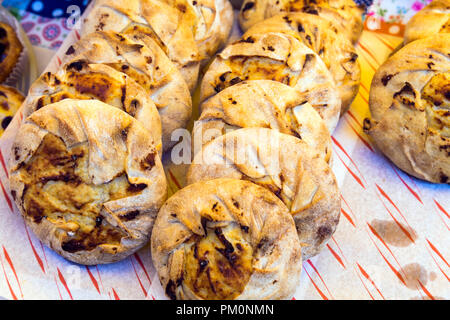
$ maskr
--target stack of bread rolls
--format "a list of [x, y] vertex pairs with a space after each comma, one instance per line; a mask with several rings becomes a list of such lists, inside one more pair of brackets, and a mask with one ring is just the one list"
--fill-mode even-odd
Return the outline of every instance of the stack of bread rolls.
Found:
[[418, 13], [408, 22], [405, 32], [404, 47], [391, 56], [377, 71], [372, 82], [369, 101], [371, 117], [365, 120], [365, 130], [372, 138], [377, 148], [402, 170], [418, 178], [434, 183], [450, 184], [450, 41], [449, 25], [450, 17], [450, 1], [445, 0], [435, 0]]
[[185, 128], [192, 115], [191, 95], [197, 84], [199, 71], [226, 42], [233, 22], [233, 10], [228, 0], [97, 0], [83, 22], [80, 41], [69, 47], [57, 72], [44, 74], [36, 81], [24, 103], [24, 120], [12, 148], [10, 171], [11, 193], [26, 222], [42, 242], [69, 260], [83, 264], [109, 263], [123, 259], [151, 241], [152, 258], [166, 295], [172, 299], [290, 299], [298, 286], [303, 261], [318, 254], [336, 230], [340, 213], [339, 189], [330, 166], [332, 159], [331, 136], [342, 114], [348, 109], [358, 91], [360, 72], [354, 45], [361, 32], [362, 10], [350, 1], [245, 1], [241, 10], [240, 23], [246, 32], [240, 40], [229, 45], [212, 60], [200, 84], [200, 117], [193, 129], [193, 162], [187, 174], [188, 185], [167, 200], [167, 183], [161, 159], [162, 152], [173, 148], [172, 132]]

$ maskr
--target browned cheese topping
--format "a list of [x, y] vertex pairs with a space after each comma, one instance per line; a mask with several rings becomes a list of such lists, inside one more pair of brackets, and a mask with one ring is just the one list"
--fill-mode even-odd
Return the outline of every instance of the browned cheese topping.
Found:
[[205, 227], [206, 237], [193, 236], [191, 245], [186, 246], [184, 277], [184, 283], [197, 295], [203, 299], [214, 300], [230, 300], [235, 298], [242, 293], [249, 280], [253, 270], [252, 264], [253, 260], [253, 250], [250, 244], [245, 240], [247, 236], [245, 232], [249, 230], [232, 223], [223, 228], [218, 227], [214, 228]]
[[442, 33], [450, 33], [450, 18], [441, 28], [439, 32]]
[[135, 37], [138, 39], [142, 39], [143, 35], [149, 37], [155, 41], [159, 47], [163, 50], [166, 55], [170, 52], [169, 51], [167, 47], [155, 32], [150, 25], [132, 25], [124, 30], [122, 33], [126, 35], [131, 37]]
[[92, 250], [102, 244], [118, 245], [126, 233], [118, 228], [111, 225], [101, 215], [103, 203], [132, 196], [140, 193], [146, 186], [137, 186], [129, 184], [126, 173], [103, 185], [92, 185], [88, 170], [88, 161], [89, 153], [87, 143], [78, 145], [68, 150], [61, 139], [52, 134], [47, 134], [39, 148], [29, 161], [23, 165], [20, 170], [21, 178], [25, 185], [22, 201], [26, 214], [36, 223], [41, 223], [44, 218], [56, 226], [60, 236], [64, 239], [62, 249], [68, 252], [75, 252], [85, 250]]

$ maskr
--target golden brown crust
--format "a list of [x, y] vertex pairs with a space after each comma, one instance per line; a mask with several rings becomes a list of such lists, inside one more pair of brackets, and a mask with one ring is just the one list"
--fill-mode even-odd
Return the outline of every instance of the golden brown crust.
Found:
[[23, 47], [16, 34], [12, 27], [7, 24], [0, 22], [0, 83], [3, 83], [8, 77], [15, 67], [18, 60], [23, 49]]
[[366, 129], [372, 137], [377, 147], [401, 169], [414, 176], [431, 182], [442, 183], [449, 183], [450, 169], [450, 43], [450, 34], [441, 34], [429, 38], [418, 40], [409, 44], [400, 50], [381, 66], [374, 77], [370, 94], [370, 107], [372, 119], [366, 123]]
[[152, 39], [148, 39], [144, 42], [138, 39], [110, 32], [97, 32], [84, 37], [78, 42], [69, 48], [63, 60], [63, 64], [83, 60], [89, 63], [102, 63], [128, 75], [144, 88], [157, 107], [161, 117], [163, 149], [167, 150], [176, 143], [171, 140], [172, 132], [177, 129], [186, 127], [192, 114], [192, 100], [186, 84], [178, 70]]
[[339, 192], [335, 178], [330, 168], [311, 148], [301, 141], [285, 134], [281, 134], [274, 130], [259, 128], [237, 130], [216, 139], [203, 147], [202, 151], [195, 157], [187, 176], [188, 184], [220, 178], [229, 178], [247, 180], [266, 188], [276, 195], [285, 203], [294, 219], [302, 247], [302, 257], [306, 260], [319, 253], [335, 231], [339, 221], [340, 211], [340, 201]]
[[234, 22], [234, 12], [229, 0], [185, 0], [186, 4], [195, 15], [195, 30], [194, 35], [199, 51], [200, 56], [207, 61], [220, 49], [226, 44]]
[[241, 128], [252, 128], [256, 127], [269, 128], [297, 137], [312, 147], [321, 158], [330, 161], [332, 152], [330, 134], [326, 124], [331, 122], [332, 130], [338, 121], [339, 110], [335, 111], [334, 118], [328, 119], [327, 123], [321, 119], [319, 112], [323, 104], [327, 104], [327, 88], [320, 88], [314, 91], [303, 93], [281, 83], [269, 80], [253, 80], [239, 83], [222, 91], [202, 104], [202, 113], [199, 120], [195, 122], [193, 132], [194, 146], [201, 146], [227, 132]]
[[85, 20], [83, 25], [82, 34], [86, 35], [96, 31], [112, 31], [126, 34], [135, 28], [139, 28], [139, 33], [143, 36], [147, 36], [154, 39], [180, 71], [188, 86], [191, 91], [195, 88], [197, 81], [201, 59], [194, 36], [195, 14], [186, 14], [187, 9], [186, 0], [97, 0], [94, 7]]
[[149, 129], [152, 138], [158, 145], [161, 144], [161, 120], [157, 109], [153, 102], [148, 98], [147, 93], [144, 88], [134, 81], [131, 77], [108, 66], [103, 64], [88, 64], [85, 60], [80, 60], [68, 64], [62, 67], [55, 73], [48, 72], [42, 75], [39, 79], [35, 81], [30, 89], [28, 97], [23, 110], [24, 118], [26, 118], [36, 111], [47, 105], [67, 99], [90, 100], [98, 100], [122, 110], [126, 112], [141, 122], [144, 127]]
[[334, 93], [336, 98], [329, 101], [331, 109], [340, 109], [341, 103], [332, 76], [319, 56], [293, 36], [280, 33], [270, 32], [244, 38], [226, 47], [215, 59], [210, 66], [201, 83], [200, 102], [203, 102], [226, 88], [246, 80], [274, 80], [293, 87], [302, 92], [313, 91], [320, 87], [328, 87], [330, 96]]
[[0, 121], [1, 125], [0, 132], [0, 137], [6, 129], [16, 113], [21, 106], [24, 100], [24, 96], [16, 89], [12, 87], [8, 86], [0, 85]]
[[321, 17], [300, 12], [293, 13], [281, 14], [265, 20], [252, 26], [244, 35], [243, 39], [252, 35], [270, 32], [279, 32], [288, 34], [294, 36], [320, 56], [329, 70], [335, 82], [342, 101], [342, 107], [341, 115], [347, 111], [356, 96], [358, 92], [361, 78], [361, 72], [359, 64], [357, 60], [358, 56], [354, 47], [350, 41], [340, 33], [333, 23]]
[[284, 204], [269, 191], [250, 182], [230, 179], [220, 179], [211, 181], [195, 183], [179, 191], [163, 205], [159, 213], [152, 236], [152, 259], [168, 298], [177, 299], [290, 299], [295, 291], [300, 279], [301, 265], [301, 251], [293, 220]]
[[410, 19], [405, 28], [404, 43], [407, 44], [413, 41], [429, 37], [439, 33], [450, 33], [450, 0], [434, 0]]
[[10, 186], [13, 197], [27, 224], [42, 242], [67, 259], [77, 263], [89, 265], [114, 262], [125, 258], [148, 242], [155, 217], [167, 194], [165, 176], [155, 143], [148, 138], [148, 131], [136, 120], [124, 112], [98, 101], [67, 99], [39, 110], [32, 114], [20, 128], [13, 145], [10, 166]]
[[241, 28], [245, 31], [255, 24], [266, 19], [281, 13], [294, 12], [302, 12], [322, 17], [334, 23], [340, 30], [352, 43], [356, 43], [361, 35], [363, 28], [363, 24], [362, 19], [363, 9], [352, 0], [281, 0], [277, 1], [267, 0], [245, 0], [241, 8], [239, 19]]

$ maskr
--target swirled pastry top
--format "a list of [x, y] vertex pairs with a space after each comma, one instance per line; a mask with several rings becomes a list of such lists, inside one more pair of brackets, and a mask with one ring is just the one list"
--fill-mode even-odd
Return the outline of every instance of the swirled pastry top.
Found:
[[230, 300], [235, 299], [290, 299], [294, 293], [299, 282], [301, 269], [301, 249], [293, 220], [284, 204], [274, 195], [266, 189], [247, 181], [228, 179], [220, 179], [193, 184], [179, 191], [164, 204], [157, 217], [151, 243], [153, 261], [163, 287], [168, 297], [174, 299]]
[[344, 36], [337, 29], [330, 21], [315, 15], [299, 12], [294, 13], [281, 14], [265, 20], [256, 24], [252, 27], [244, 34], [243, 39], [252, 35], [270, 32], [279, 32], [292, 35], [317, 53], [324, 62], [334, 79], [342, 101], [342, 110], [341, 114], [347, 111], [356, 96], [358, 92], [361, 78], [361, 72], [359, 64], [357, 60], [358, 56], [352, 43]]
[[112, 31], [126, 34], [131, 33], [149, 37], [156, 41], [162, 49], [175, 64], [180, 71], [191, 90], [195, 87], [197, 80], [199, 69], [199, 64], [201, 59], [194, 36], [195, 13], [185, 14], [187, 9], [186, 0], [97, 0], [94, 5], [93, 10], [89, 13], [82, 26], [82, 34], [85, 35], [98, 31]]
[[362, 19], [363, 9], [352, 0], [280, 0], [276, 1], [268, 0], [244, 0], [243, 4], [240, 11], [239, 21], [243, 30], [247, 30], [256, 23], [281, 13], [294, 12], [302, 12], [325, 18], [333, 22], [346, 37], [353, 43], [357, 42], [363, 30], [363, 24]]
[[105, 64], [131, 77], [146, 90], [148, 95], [156, 105], [160, 114], [162, 126], [162, 141], [164, 150], [169, 149], [174, 143], [171, 139], [172, 132], [177, 129], [186, 127], [192, 113], [192, 100], [187, 86], [180, 73], [155, 42], [149, 38], [144, 42], [132, 37], [111, 32], [97, 32], [86, 36], [69, 48], [62, 60], [63, 64], [68, 64], [83, 60], [90, 64], [100, 63]]
[[322, 87], [314, 91], [301, 92], [276, 81], [264, 80], [252, 80], [239, 83], [222, 91], [202, 104], [202, 113], [199, 120], [195, 122], [193, 131], [194, 147], [200, 146], [227, 132], [241, 128], [253, 128], [258, 127], [274, 129], [287, 134], [292, 135], [304, 141], [323, 159], [330, 161], [332, 151], [330, 134], [326, 124], [331, 123], [332, 128], [336, 124], [339, 114], [339, 109], [327, 123], [322, 119], [317, 111], [328, 114], [323, 105], [327, 105], [327, 90], [330, 88]]
[[27, 224], [42, 242], [67, 259], [77, 263], [88, 265], [118, 261], [133, 253], [148, 242], [156, 214], [166, 198], [167, 186], [164, 172], [155, 143], [148, 136], [148, 132], [137, 120], [120, 110], [96, 100], [66, 100], [49, 105], [33, 113], [20, 128], [13, 144], [10, 165], [10, 186], [12, 195]]
[[161, 144], [161, 124], [160, 117], [155, 105], [147, 95], [146, 90], [130, 77], [123, 73], [117, 71], [113, 68], [103, 64], [89, 64], [84, 60], [78, 60], [64, 66], [55, 73], [48, 72], [43, 74], [39, 79], [35, 81], [30, 89], [27, 101], [24, 105], [24, 118], [26, 118], [34, 112], [49, 104], [55, 103], [67, 99], [90, 100], [98, 100], [120, 109], [126, 112], [141, 122], [144, 127], [148, 128], [153, 139], [157, 144]]
[[0, 22], [0, 83], [3, 83], [8, 77], [13, 70], [18, 60], [23, 49], [23, 47], [14, 30], [12, 27], [5, 23]]
[[407, 44], [413, 41], [435, 35], [438, 33], [450, 33], [450, 0], [434, 0], [410, 19], [406, 26], [405, 30], [404, 43]]
[[12, 87], [0, 85], [0, 121], [1, 125], [0, 132], [0, 137], [6, 129], [10, 123], [14, 116], [21, 106], [24, 100], [24, 96], [16, 89]]
[[320, 87], [328, 87], [330, 94], [335, 93], [337, 99], [329, 101], [331, 109], [340, 109], [340, 102], [339, 95], [331, 75], [326, 66], [319, 56], [293, 36], [281, 33], [270, 32], [244, 38], [226, 47], [212, 62], [201, 83], [200, 102], [202, 102], [226, 88], [246, 80], [273, 80], [283, 83], [303, 92], [313, 91]]
[[221, 178], [231, 178], [251, 181], [271, 191], [285, 203], [294, 219], [302, 246], [302, 254], [305, 261], [320, 252], [334, 232], [339, 221], [340, 209], [340, 201], [339, 192], [335, 178], [330, 168], [309, 146], [295, 138], [281, 133], [275, 130], [260, 128], [247, 128], [238, 130], [220, 137], [205, 145], [201, 152], [197, 154], [189, 170], [187, 178], [187, 184]]
[[372, 119], [366, 122], [366, 128], [380, 150], [399, 167], [413, 176], [432, 182], [449, 183], [450, 169], [450, 34], [442, 34], [415, 41], [405, 46], [381, 66], [374, 77], [370, 94], [370, 108]]

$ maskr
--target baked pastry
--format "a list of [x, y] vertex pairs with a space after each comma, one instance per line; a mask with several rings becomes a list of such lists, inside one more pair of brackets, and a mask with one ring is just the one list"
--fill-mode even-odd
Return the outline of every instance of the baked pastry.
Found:
[[[199, 18], [197, 14], [203, 17], [201, 11], [196, 10], [190, 0], [97, 0], [92, 10], [84, 21], [82, 31], [84, 35], [97, 31], [112, 31], [126, 34], [131, 33], [150, 37], [156, 41], [178, 68], [186, 81], [191, 91], [195, 88], [198, 78], [199, 68], [202, 57], [198, 49], [195, 32]], [[198, 30], [199, 40], [204, 41], [203, 36], [209, 38], [207, 34], [209, 30]], [[222, 18], [219, 12], [218, 18]], [[207, 15], [211, 13], [208, 9]], [[202, 47], [203, 52], [207, 50]]]
[[63, 65], [83, 60], [90, 64], [97, 63], [105, 64], [131, 77], [144, 88], [157, 107], [161, 117], [163, 149], [167, 150], [177, 142], [171, 139], [172, 132], [177, 129], [186, 127], [192, 114], [192, 100], [187, 86], [180, 73], [155, 42], [149, 39], [144, 43], [133, 38], [111, 32], [98, 32], [86, 36], [69, 48], [62, 60]]
[[354, 47], [350, 41], [343, 35], [338, 30], [330, 21], [315, 15], [298, 12], [278, 15], [258, 23], [253, 26], [244, 34], [244, 38], [257, 34], [272, 32], [279, 32], [291, 35], [297, 38], [310, 48], [321, 57], [334, 79], [342, 101], [342, 114], [348, 110], [358, 92], [361, 78], [361, 72], [359, 64], [357, 60], [358, 56]]
[[295, 221], [300, 241], [302, 245], [302, 256], [305, 261], [320, 252], [334, 233], [338, 224], [340, 215], [340, 201], [339, 190], [334, 175], [327, 163], [320, 158], [315, 151], [303, 142], [291, 136], [282, 134], [277, 131], [263, 128], [249, 128], [235, 131], [216, 139], [204, 146], [201, 153], [197, 154], [188, 172], [187, 179], [188, 184], [221, 178], [230, 178], [250, 181], [264, 187], [272, 192], [285, 203]]
[[200, 56], [207, 62], [210, 58], [214, 56], [217, 51], [225, 45], [231, 32], [234, 21], [234, 12], [231, 4], [229, 0], [181, 0], [186, 3], [187, 7], [194, 12], [196, 16], [195, 23], [194, 35], [199, 51]]
[[8, 126], [12, 120], [14, 116], [21, 106], [24, 100], [24, 96], [16, 89], [12, 87], [8, 86], [0, 85], [0, 122], [1, 120], [0, 137]]
[[165, 203], [158, 214], [151, 240], [152, 259], [162, 285], [168, 298], [183, 300], [242, 300], [291, 299], [299, 283], [301, 270], [301, 249], [293, 220], [286, 207], [277, 197], [267, 190], [250, 182], [230, 179], [219, 179], [193, 184], [179, 191]]
[[[39, 79], [35, 81], [30, 89], [23, 111], [25, 119], [34, 112], [49, 104], [55, 103], [66, 99], [89, 100], [99, 100], [110, 105], [118, 108], [126, 112], [141, 122], [145, 128], [149, 129], [152, 138], [155, 143], [161, 144], [161, 122], [160, 117], [155, 105], [147, 95], [146, 90], [130, 77], [104, 64], [88, 64], [85, 60], [80, 60], [66, 65], [61, 68], [55, 73], [44, 73]], [[162, 149], [160, 145], [158, 149]]]
[[[254, 80], [243, 82], [225, 89], [205, 102], [202, 106], [202, 113], [198, 121], [194, 123], [193, 136], [194, 147], [198, 148], [219, 136], [235, 129], [255, 127], [270, 128], [297, 137], [309, 145], [326, 161], [330, 161], [332, 151], [330, 133], [325, 123], [316, 110], [327, 112], [321, 105], [327, 104], [327, 88], [319, 88], [315, 91], [303, 93], [281, 83], [269, 80]], [[340, 110], [336, 110], [333, 117], [329, 119], [328, 123], [335, 127]], [[194, 150], [195, 153], [200, 150]]]
[[294, 12], [303, 12], [325, 18], [333, 22], [350, 41], [355, 44], [361, 36], [363, 29], [362, 15], [364, 11], [362, 7], [357, 4], [352, 0], [280, 0], [276, 1], [268, 0], [244, 0], [239, 17], [241, 28], [245, 31], [256, 23], [281, 13]]
[[[285, 114], [289, 110], [306, 103], [310, 104], [323, 120], [330, 133], [333, 132], [337, 125], [339, 118], [339, 104], [336, 92], [328, 87], [319, 85], [308, 91], [297, 90], [280, 82], [269, 80], [248, 80], [227, 88], [217, 94], [203, 103], [200, 107], [202, 113], [200, 120], [209, 116], [215, 116], [218, 118], [223, 118], [226, 123], [230, 124], [234, 121], [225, 117], [248, 117], [251, 122], [261, 119], [268, 119], [269, 116], [276, 118]], [[267, 127], [267, 122], [282, 124], [282, 120], [263, 122], [258, 126]], [[301, 135], [301, 130], [297, 133]]]
[[8, 77], [13, 70], [17, 63], [23, 48], [21, 43], [12, 27], [5, 23], [0, 22], [0, 83], [3, 83]]
[[431, 36], [440, 33], [450, 33], [450, 0], [434, 0], [412, 17], [406, 25], [404, 37], [404, 43], [407, 44], [413, 41]]
[[450, 42], [450, 34], [441, 34], [415, 41], [405, 46], [383, 64], [376, 73], [373, 79], [369, 102], [372, 119], [365, 121], [365, 129], [373, 139], [377, 147], [401, 169], [418, 178], [437, 183], [450, 183]]
[[314, 91], [319, 87], [328, 87], [330, 93], [335, 92], [336, 98], [331, 108], [340, 110], [340, 99], [331, 75], [321, 58], [305, 45], [291, 35], [280, 33], [269, 32], [244, 38], [226, 47], [212, 62], [201, 83], [200, 99], [201, 103], [226, 88], [246, 80], [274, 80], [293, 87], [302, 92]]
[[11, 193], [27, 224], [42, 242], [70, 261], [87, 265], [109, 263], [121, 260], [133, 253], [148, 242], [155, 218], [167, 195], [165, 176], [156, 145], [148, 136], [148, 132], [137, 120], [120, 110], [95, 100], [72, 100], [68, 99], [45, 107], [32, 114], [20, 128], [13, 144], [10, 168], [10, 183]]

